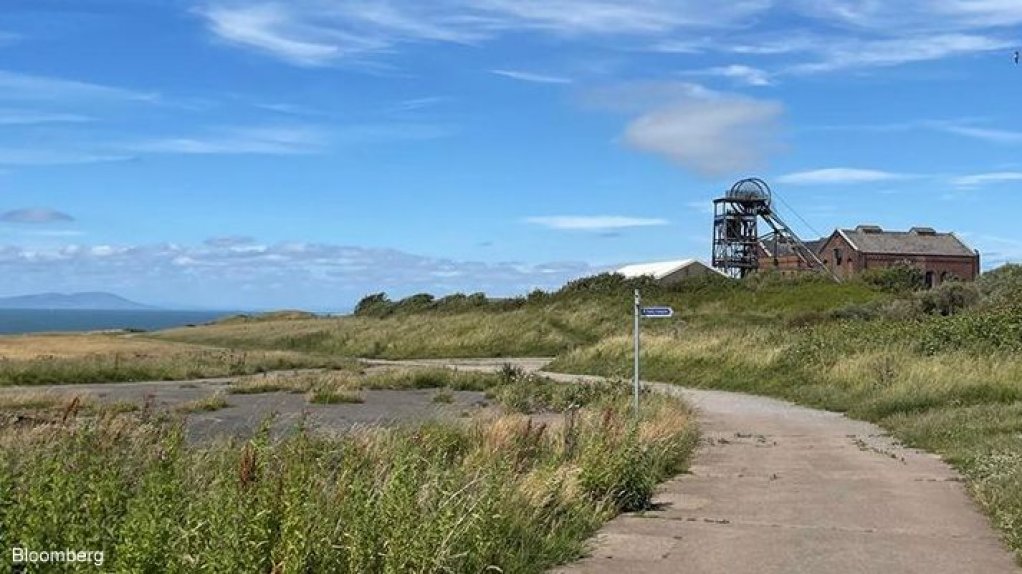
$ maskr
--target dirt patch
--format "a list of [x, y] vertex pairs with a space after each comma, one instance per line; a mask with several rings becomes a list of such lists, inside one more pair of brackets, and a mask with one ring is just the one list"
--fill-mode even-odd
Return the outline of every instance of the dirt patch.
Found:
[[[252, 394], [230, 394], [230, 379], [217, 379], [200, 381], [99, 384], [33, 387], [33, 393], [64, 403], [76, 396], [87, 397], [98, 405], [118, 405], [133, 404], [155, 410], [174, 412], [182, 405], [198, 402], [220, 393], [226, 397], [228, 406], [211, 411], [186, 414], [188, 436], [192, 441], [227, 437], [248, 438], [269, 420], [272, 434], [277, 436], [294, 431], [300, 423], [311, 429], [324, 432], [345, 432], [358, 425], [390, 425], [422, 422], [434, 419], [454, 420], [480, 414], [489, 404], [484, 393], [471, 391], [445, 391], [440, 389], [390, 390], [360, 390], [362, 403], [310, 404], [305, 393], [275, 392]], [[6, 396], [24, 395], [25, 389], [0, 389], [0, 405]], [[440, 393], [450, 397], [450, 402], [433, 400]], [[17, 417], [37, 416], [22, 409]], [[16, 416], [12, 409], [3, 415]]]

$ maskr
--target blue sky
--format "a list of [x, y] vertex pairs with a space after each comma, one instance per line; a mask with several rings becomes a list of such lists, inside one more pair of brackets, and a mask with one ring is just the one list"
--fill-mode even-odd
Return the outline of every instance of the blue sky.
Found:
[[0, 16], [0, 296], [43, 291], [105, 290], [164, 306], [345, 309], [365, 293], [384, 290], [397, 296], [419, 291], [519, 293], [627, 262], [709, 256], [710, 200], [739, 177], [763, 176], [794, 211], [778, 206], [805, 237], [867, 222], [898, 230], [919, 224], [956, 232], [983, 253], [985, 267], [1022, 259], [1022, 243], [1012, 211], [1022, 209], [1022, 66], [1012, 62], [1022, 26], [1022, 4], [1015, 0], [820, 0], [707, 2], [690, 0], [434, 0], [377, 2], [330, 0], [4, 0]]

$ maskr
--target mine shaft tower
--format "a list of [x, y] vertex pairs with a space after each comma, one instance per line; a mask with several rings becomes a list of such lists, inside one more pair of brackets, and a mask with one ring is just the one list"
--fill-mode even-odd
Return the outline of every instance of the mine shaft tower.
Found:
[[824, 272], [837, 280], [816, 253], [802, 242], [790, 227], [771, 208], [772, 193], [769, 187], [762, 179], [748, 178], [737, 182], [721, 197], [714, 200], [714, 221], [712, 265], [726, 274], [738, 278], [742, 278], [759, 269], [760, 241], [757, 224], [761, 218], [772, 230], [772, 242], [785, 243], [808, 269]]

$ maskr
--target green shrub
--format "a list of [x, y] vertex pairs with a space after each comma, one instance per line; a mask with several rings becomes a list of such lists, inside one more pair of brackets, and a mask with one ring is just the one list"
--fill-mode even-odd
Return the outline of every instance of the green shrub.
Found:
[[984, 305], [990, 307], [1009, 305], [1022, 300], [1022, 265], [1016, 264], [1006, 264], [982, 274], [976, 281], [976, 285], [982, 296]]
[[889, 267], [868, 269], [858, 274], [858, 280], [879, 290], [891, 293], [908, 293], [925, 287], [925, 274], [923, 270], [908, 263], [899, 263]]
[[624, 296], [631, 295], [635, 289], [639, 289], [645, 294], [652, 294], [662, 292], [662, 287], [652, 276], [645, 276], [634, 278], [627, 278], [617, 273], [604, 273], [593, 276], [585, 277], [570, 281], [553, 294], [556, 298], [562, 299], [573, 296], [582, 295], [609, 295]]
[[956, 314], [975, 305], [980, 300], [980, 293], [976, 285], [955, 281], [948, 281], [933, 289], [917, 294], [922, 311], [926, 314], [947, 316]]
[[394, 305], [390, 300], [386, 293], [381, 292], [368, 295], [361, 299], [356, 305], [354, 309], [354, 315], [359, 316], [382, 317], [391, 313]]

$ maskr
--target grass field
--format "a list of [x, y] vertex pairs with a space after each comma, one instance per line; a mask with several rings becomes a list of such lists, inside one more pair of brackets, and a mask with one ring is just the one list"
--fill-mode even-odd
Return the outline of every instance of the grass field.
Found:
[[313, 368], [359, 369], [357, 362], [347, 358], [318, 356], [305, 353], [271, 350], [259, 351], [239, 350], [141, 338], [134, 335], [112, 334], [68, 334], [64, 335], [32, 335], [0, 337], [0, 385], [62, 384], [162, 380], [181, 380], [208, 377], [234, 376], [282, 369]]
[[[697, 436], [687, 407], [668, 397], [652, 398], [640, 422], [632, 424], [626, 387], [599, 384], [582, 390], [513, 374], [501, 381], [490, 375], [486, 384], [508, 410], [502, 415], [459, 423], [432, 423], [411, 427], [362, 429], [335, 439], [300, 433], [277, 443], [261, 435], [250, 441], [197, 446], [183, 442], [180, 423], [136, 413], [67, 418], [61, 423], [8, 429], [0, 438], [0, 547], [105, 549], [103, 570], [141, 572], [538, 572], [581, 555], [592, 532], [618, 511], [646, 507], [656, 483], [682, 470]], [[544, 425], [515, 410], [516, 403], [548, 413]], [[558, 415], [554, 405], [582, 405]], [[441, 381], [448, 388], [459, 382]]]
[[1009, 543], [1022, 557], [1022, 311], [1014, 302], [1022, 300], [1022, 268], [1010, 266], [984, 276], [976, 288], [956, 284], [928, 293], [912, 293], [911, 276], [890, 275], [838, 285], [816, 280], [789, 281], [767, 276], [739, 283], [699, 281], [671, 289], [599, 278], [579, 282], [553, 294], [534, 294], [523, 300], [488, 305], [480, 298], [470, 305], [460, 298], [452, 305], [420, 296], [391, 304], [378, 297], [356, 318], [239, 323], [167, 332], [162, 337], [196, 343], [399, 358], [409, 357], [542, 355], [557, 356], [553, 370], [627, 377], [630, 366], [631, 288], [642, 286], [647, 303], [670, 304], [679, 312], [675, 320], [645, 322], [644, 373], [649, 379], [770, 395], [876, 422], [907, 443], [940, 454], [967, 477], [970, 490], [1004, 534]]

